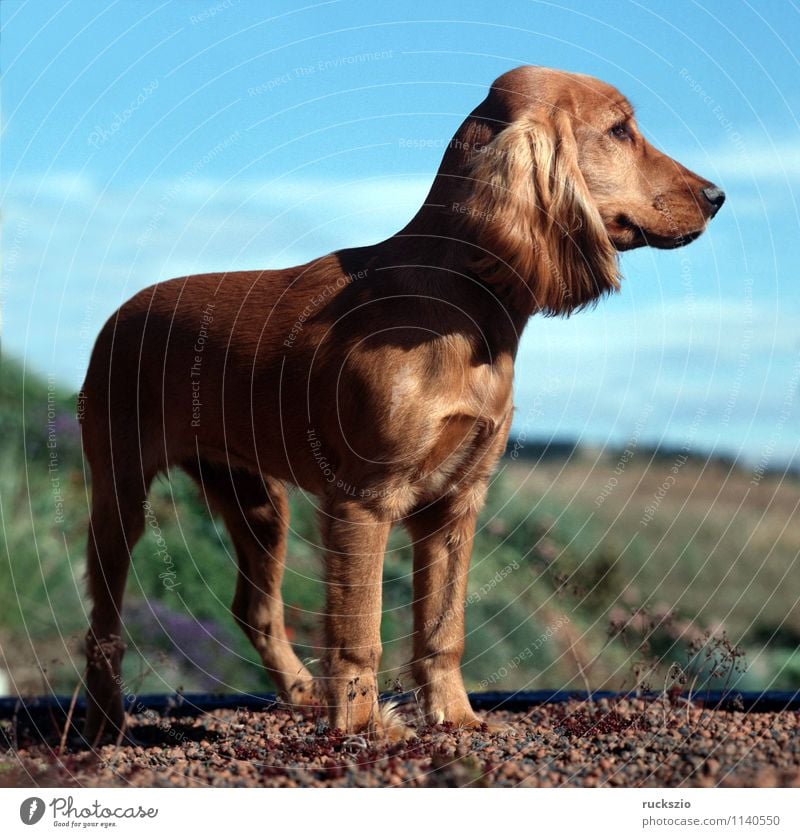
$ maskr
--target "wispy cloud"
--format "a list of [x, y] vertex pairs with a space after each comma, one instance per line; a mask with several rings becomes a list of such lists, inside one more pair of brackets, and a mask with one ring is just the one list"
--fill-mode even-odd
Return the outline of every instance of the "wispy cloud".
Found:
[[[11, 270], [6, 270], [6, 348], [77, 389], [82, 379], [94, 338], [102, 323], [125, 298], [154, 281], [195, 272], [293, 265], [339, 248], [376, 242], [402, 227], [425, 198], [431, 177], [384, 176], [352, 181], [297, 179], [232, 182], [197, 177], [177, 189], [174, 181], [149, 181], [136, 188], [104, 187], [82, 175], [65, 173], [43, 180], [15, 178], [7, 186], [5, 204], [7, 231], [15, 241], [14, 228], [22, 230]], [[719, 275], [725, 287], [704, 284], [703, 263], [691, 256], [695, 288], [688, 299], [680, 281], [681, 263], [659, 254], [658, 261], [676, 272], [667, 283], [631, 285], [619, 298], [567, 321], [533, 318], [522, 343], [517, 374], [517, 426], [531, 435], [580, 437], [589, 441], [624, 442], [647, 403], [652, 405], [646, 436], [678, 442], [701, 404], [708, 411], [697, 436], [708, 448], [723, 439], [727, 449], [746, 449], [756, 457], [762, 438], [769, 438], [798, 349], [796, 317], [750, 286], [720, 251]], [[638, 273], [649, 269], [647, 259], [636, 261]], [[775, 455], [791, 453], [777, 446]]]
[[426, 197], [431, 178], [382, 176], [350, 181], [291, 178], [255, 181], [226, 181], [198, 177], [185, 182], [150, 180], [137, 187], [101, 184], [81, 173], [64, 172], [41, 178], [18, 176], [7, 181], [4, 199], [6, 231], [13, 239], [16, 226], [23, 230], [11, 268], [5, 268], [5, 347], [77, 387], [83, 376], [90, 346], [85, 345], [121, 301], [154, 281], [195, 272], [290, 266], [343, 247], [368, 244], [389, 236], [403, 226]]
[[750, 182], [767, 180], [793, 182], [800, 181], [800, 138], [790, 138], [775, 140], [768, 136], [760, 137], [754, 136], [737, 144], [729, 142], [712, 149], [707, 149], [702, 152], [693, 151], [677, 156], [688, 165], [706, 171], [710, 166], [719, 176], [732, 180], [743, 180]]
[[[518, 427], [530, 435], [558, 435], [599, 443], [624, 444], [646, 413], [649, 419], [641, 437], [650, 444], [678, 444], [693, 426], [699, 448], [732, 453], [753, 461], [772, 434], [792, 389], [800, 360], [800, 340], [792, 313], [753, 301], [700, 299], [690, 305], [678, 300], [626, 309], [607, 307], [566, 320], [533, 319], [524, 336], [517, 367]], [[785, 462], [796, 455], [796, 438], [784, 432], [774, 446], [775, 463]], [[800, 404], [791, 402], [792, 416], [800, 412]], [[526, 413], [525, 405], [536, 405], [536, 411]]]

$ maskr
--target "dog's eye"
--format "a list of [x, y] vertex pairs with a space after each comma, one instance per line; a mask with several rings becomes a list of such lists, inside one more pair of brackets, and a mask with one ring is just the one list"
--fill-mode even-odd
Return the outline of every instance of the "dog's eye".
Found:
[[631, 140], [631, 135], [625, 122], [615, 124], [609, 131], [609, 134], [616, 139], [621, 140]]

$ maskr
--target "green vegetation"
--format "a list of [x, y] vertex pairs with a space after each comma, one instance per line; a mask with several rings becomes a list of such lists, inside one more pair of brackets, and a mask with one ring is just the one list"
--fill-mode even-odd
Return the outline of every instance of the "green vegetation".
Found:
[[[579, 451], [537, 461], [504, 459], [492, 486], [476, 539], [466, 611], [467, 639], [463, 670], [470, 689], [571, 688], [683, 687], [800, 688], [800, 607], [792, 580], [800, 547], [797, 481], [768, 475], [754, 487], [749, 473], [722, 462], [640, 450], [630, 457]], [[72, 395], [6, 360], [0, 376], [0, 548], [0, 664], [19, 693], [70, 692], [82, 667], [81, 648], [87, 609], [82, 577], [89, 500]], [[158, 480], [151, 493], [152, 519], [135, 551], [125, 606], [127, 635], [126, 680], [140, 691], [195, 690], [266, 690], [270, 687], [255, 654], [228, 614], [237, 572], [229, 538], [184, 474]], [[290, 631], [302, 658], [319, 657], [322, 565], [313, 499], [296, 490], [292, 495], [292, 526], [284, 590]], [[386, 562], [383, 627], [385, 682], [411, 685], [403, 669], [411, 649], [412, 552], [403, 531], [394, 532]], [[164, 583], [165, 557], [157, 542], [156, 522], [165, 541], [175, 584]], [[741, 674], [738, 650], [746, 651], [746, 671]], [[665, 493], [660, 490], [671, 473], [675, 478]], [[655, 497], [659, 507], [646, 519]]]

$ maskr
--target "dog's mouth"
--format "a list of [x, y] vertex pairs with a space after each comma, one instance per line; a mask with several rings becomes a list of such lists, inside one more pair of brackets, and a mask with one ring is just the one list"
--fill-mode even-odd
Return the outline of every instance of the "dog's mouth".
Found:
[[663, 235], [642, 227], [626, 216], [621, 215], [616, 217], [613, 224], [614, 232], [610, 232], [610, 238], [616, 249], [622, 251], [648, 246], [658, 249], [675, 249], [686, 245], [697, 239], [704, 231], [705, 227], [678, 235]]
[[686, 245], [694, 241], [702, 234], [703, 229], [672, 237], [665, 237], [642, 230], [640, 232], [644, 242], [648, 246], [654, 247], [660, 249], [675, 249]]

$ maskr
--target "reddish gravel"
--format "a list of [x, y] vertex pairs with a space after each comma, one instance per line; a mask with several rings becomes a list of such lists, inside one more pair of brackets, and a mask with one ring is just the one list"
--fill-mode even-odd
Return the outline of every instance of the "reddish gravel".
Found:
[[259, 712], [218, 711], [195, 719], [133, 717], [131, 731], [143, 745], [106, 745], [94, 753], [70, 748], [59, 758], [56, 742], [15, 741], [6, 730], [8, 749], [0, 758], [0, 784], [52, 786], [261, 786], [284, 787], [327, 786], [368, 787], [513, 786], [536, 787], [571, 786], [665, 787], [670, 786], [800, 786], [800, 712], [742, 713], [630, 700], [542, 705], [526, 713], [494, 712], [486, 718], [510, 725], [510, 736], [455, 729], [447, 725], [421, 728], [418, 737], [399, 744], [388, 744], [326, 730], [318, 720], [282, 709]]

